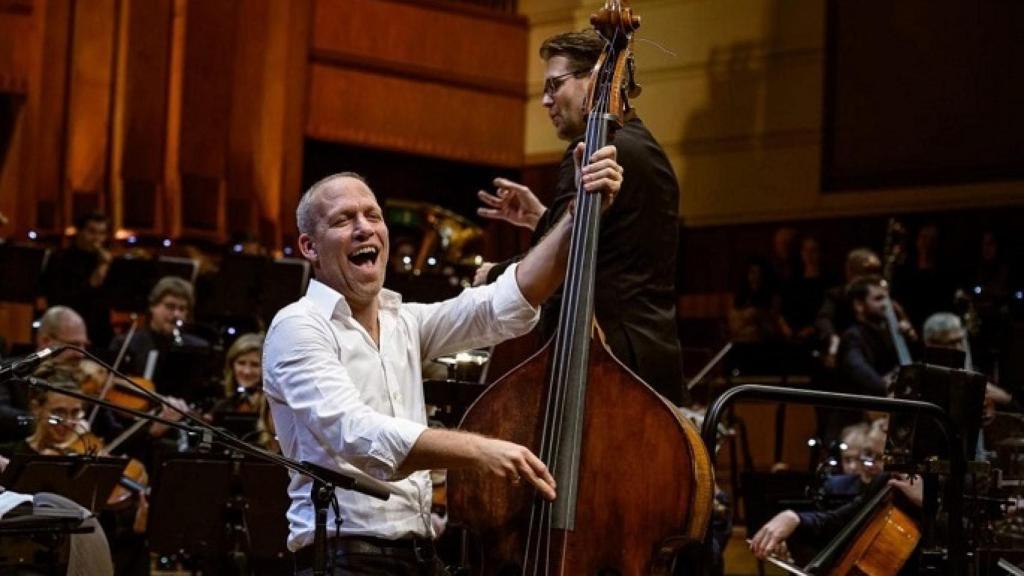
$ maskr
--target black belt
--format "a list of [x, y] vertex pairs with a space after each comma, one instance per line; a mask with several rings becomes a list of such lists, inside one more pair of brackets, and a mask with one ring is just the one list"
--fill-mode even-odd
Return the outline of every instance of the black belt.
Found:
[[[367, 536], [344, 536], [331, 538], [327, 541], [327, 555], [331, 554], [333, 549], [335, 554], [367, 554], [414, 560], [420, 563], [431, 562], [435, 556], [435, 550], [432, 540], [413, 537], [391, 540]], [[297, 550], [293, 554], [296, 571], [312, 568], [314, 556], [314, 546], [310, 545]]]

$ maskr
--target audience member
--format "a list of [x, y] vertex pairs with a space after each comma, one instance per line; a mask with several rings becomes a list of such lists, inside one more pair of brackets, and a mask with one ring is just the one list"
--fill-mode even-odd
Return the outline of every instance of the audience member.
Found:
[[916, 237], [913, 263], [909, 266], [897, 271], [892, 283], [893, 297], [903, 305], [910, 321], [914, 327], [920, 328], [927, 317], [935, 312], [952, 309], [955, 284], [949, 271], [941, 263], [939, 257], [939, 231], [937, 226], [931, 224], [921, 227]]
[[761, 259], [753, 259], [747, 267], [747, 271], [738, 288], [734, 297], [733, 307], [729, 315], [729, 325], [733, 341], [738, 342], [776, 342], [787, 338], [790, 332], [781, 314], [781, 300], [770, 268]]
[[825, 294], [828, 287], [821, 265], [821, 250], [817, 239], [812, 236], [807, 236], [802, 239], [800, 246], [800, 258], [801, 262], [800, 275], [784, 284], [782, 290], [782, 315], [798, 343], [808, 342], [817, 345], [815, 321], [825, 299]]

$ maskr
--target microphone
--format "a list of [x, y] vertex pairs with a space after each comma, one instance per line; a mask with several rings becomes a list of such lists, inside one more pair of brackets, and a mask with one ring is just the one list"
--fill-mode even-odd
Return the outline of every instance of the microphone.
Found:
[[15, 360], [0, 368], [0, 382], [28, 375], [40, 364], [48, 358], [57, 354], [68, 348], [68, 346], [60, 346], [52, 348], [46, 348], [17, 360]]

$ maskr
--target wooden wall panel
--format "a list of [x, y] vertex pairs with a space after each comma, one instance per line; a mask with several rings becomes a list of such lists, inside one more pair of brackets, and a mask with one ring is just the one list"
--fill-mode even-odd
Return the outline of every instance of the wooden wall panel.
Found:
[[312, 64], [310, 74], [309, 107], [306, 131], [308, 137], [489, 165], [519, 167], [522, 163], [523, 119], [523, 100], [517, 97], [488, 94], [477, 91], [356, 70], [330, 67], [322, 64]]
[[32, 39], [35, 32], [33, 25], [33, 4], [29, 2], [12, 2], [0, 1], [0, 93], [26, 94], [28, 92], [29, 80], [32, 68], [32, 51], [25, 48], [32, 46]]
[[221, 223], [224, 216], [224, 190], [227, 174], [228, 133], [230, 125], [233, 83], [233, 70], [235, 63], [234, 36], [238, 2], [234, 0], [197, 0], [189, 2], [186, 28], [179, 153], [179, 170], [182, 176], [181, 225], [183, 231], [217, 234], [222, 228]]
[[115, 224], [144, 231], [157, 231], [163, 226], [164, 168], [165, 139], [167, 135], [167, 104], [172, 8], [172, 0], [123, 0], [117, 99], [114, 163], [117, 171], [113, 189]]
[[30, 153], [27, 158], [32, 165], [28, 191], [34, 192], [35, 208], [34, 226], [45, 231], [56, 231], [62, 224], [60, 220], [60, 197], [62, 189], [64, 138], [66, 112], [68, 53], [72, 17], [71, 10], [71, 0], [48, 0], [39, 7], [38, 21], [42, 26], [42, 33], [36, 37], [39, 42], [39, 67], [35, 69], [26, 112], [32, 120], [30, 133]]
[[238, 0], [236, 11], [237, 31], [233, 55], [227, 153], [226, 230], [228, 234], [242, 230], [255, 230], [260, 206], [256, 201], [257, 195], [256, 151], [261, 142], [261, 129], [265, 103], [264, 92], [265, 57], [270, 44], [268, 15], [271, 8], [265, 0]]
[[117, 36], [117, 0], [76, 0], [72, 39], [69, 87], [64, 216], [65, 223], [72, 223], [76, 216], [89, 211], [104, 208], [108, 173], [110, 145], [110, 117], [114, 70], [114, 48]]
[[316, 0], [315, 6], [312, 55], [315, 61], [331, 61], [340, 66], [386, 70], [408, 77], [419, 77], [486, 91], [523, 96], [525, 91], [527, 23], [526, 19], [483, 10], [471, 10], [390, 0]]

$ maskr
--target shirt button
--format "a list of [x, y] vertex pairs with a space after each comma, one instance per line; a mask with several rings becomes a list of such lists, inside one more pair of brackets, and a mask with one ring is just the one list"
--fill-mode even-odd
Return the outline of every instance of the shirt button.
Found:
[[398, 402], [401, 400], [401, 394], [398, 392], [392, 392], [391, 396], [393, 400], [393, 401]]

